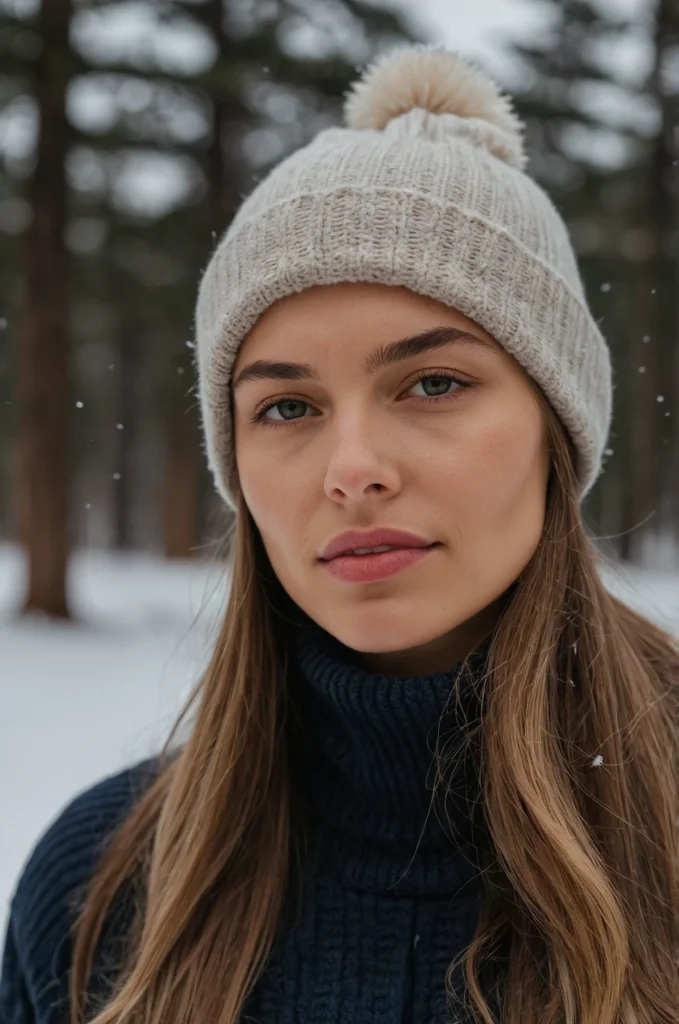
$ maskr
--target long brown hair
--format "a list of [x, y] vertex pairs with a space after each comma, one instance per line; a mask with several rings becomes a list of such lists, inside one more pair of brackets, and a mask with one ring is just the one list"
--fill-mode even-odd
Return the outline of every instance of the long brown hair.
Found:
[[[678, 883], [679, 745], [677, 736], [679, 645], [673, 636], [610, 594], [599, 577], [600, 554], [582, 524], [571, 441], [543, 396], [551, 456], [544, 531], [537, 550], [515, 584], [490, 640], [483, 684], [481, 795], [494, 857], [483, 876], [484, 899], [474, 939], [450, 967], [447, 977], [452, 1001], [454, 970], [461, 968], [472, 1018], [487, 1024], [674, 1024], [679, 1020], [679, 887]], [[230, 549], [231, 585], [225, 615], [211, 660], [162, 750], [156, 775], [106, 846], [77, 923], [70, 986], [71, 1024], [78, 1024], [91, 1012], [86, 995], [98, 942], [117, 893], [134, 880], [136, 912], [117, 977], [93, 1021], [102, 1024], [235, 1024], [270, 954], [283, 911], [286, 889], [303, 864], [304, 830], [291, 783], [286, 685], [287, 659], [277, 585], [251, 517], [241, 498]], [[180, 723], [196, 708], [189, 739], [178, 749], [172, 748]], [[440, 751], [437, 786], [445, 789], [450, 760]], [[492, 987], [482, 984], [488, 966], [503, 961]]]

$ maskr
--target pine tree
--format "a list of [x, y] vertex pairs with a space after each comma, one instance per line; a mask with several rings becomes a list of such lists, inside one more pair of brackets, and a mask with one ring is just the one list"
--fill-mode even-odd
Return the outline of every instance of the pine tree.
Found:
[[63, 619], [70, 616], [66, 588], [66, 574], [70, 545], [68, 510], [70, 471], [68, 453], [69, 398], [68, 261], [64, 240], [67, 215], [67, 194], [65, 162], [68, 145], [68, 125], [65, 112], [69, 28], [72, 12], [71, 0], [52, 0], [42, 5], [36, 22], [41, 48], [33, 67], [32, 83], [39, 121], [35, 166], [27, 188], [33, 217], [25, 239], [25, 297], [20, 321], [17, 372], [18, 431], [19, 454], [17, 486], [21, 538], [28, 557], [28, 586], [23, 608], [27, 611], [37, 610]]
[[[604, 91], [625, 99], [630, 110], [644, 101], [649, 107], [658, 106], [657, 72], [652, 71], [647, 82], [631, 83], [624, 73], [624, 64], [609, 59], [619, 41], [632, 29], [641, 32], [645, 26], [604, 14], [601, 6], [589, 0], [570, 0], [551, 5], [552, 27], [544, 39], [532, 45], [514, 45], [529, 77], [529, 87], [518, 90], [517, 105], [528, 126], [527, 142], [535, 157], [528, 170], [546, 187], [569, 226], [577, 250], [590, 305], [611, 348], [614, 366], [614, 418], [605, 471], [586, 506], [600, 531], [616, 535], [618, 552], [623, 559], [641, 559], [645, 541], [659, 530], [662, 493], [668, 470], [668, 446], [662, 446], [662, 428], [657, 399], [667, 380], [667, 332], [660, 327], [656, 296], [663, 290], [662, 239], [669, 217], [667, 188], [658, 170], [659, 134], [648, 136], [630, 116], [627, 123], [613, 123], [608, 115], [597, 111], [596, 99]], [[614, 148], [618, 156], [604, 164], [596, 155], [603, 145]]]

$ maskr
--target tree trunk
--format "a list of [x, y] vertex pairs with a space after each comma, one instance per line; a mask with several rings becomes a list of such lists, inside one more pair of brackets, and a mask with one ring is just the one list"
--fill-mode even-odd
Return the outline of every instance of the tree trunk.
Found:
[[672, 470], [670, 443], [670, 427], [664, 413], [676, 407], [676, 380], [677, 317], [675, 308], [677, 272], [672, 247], [677, 221], [676, 198], [673, 194], [673, 169], [674, 132], [666, 81], [669, 77], [666, 73], [672, 39], [670, 28], [671, 15], [668, 0], [661, 0], [656, 12], [655, 58], [648, 86], [661, 111], [661, 128], [652, 145], [637, 222], [652, 234], [652, 247], [648, 260], [639, 266], [636, 287], [634, 335], [630, 340], [628, 369], [632, 399], [628, 408], [628, 424], [630, 461], [628, 479], [628, 528], [635, 532], [629, 543], [632, 560], [638, 560], [644, 536], [660, 540], [668, 522], [677, 476]]
[[[242, 167], [239, 155], [239, 142], [244, 130], [239, 120], [239, 107], [227, 92], [214, 93], [210, 96], [212, 111], [213, 128], [206, 161], [207, 193], [204, 205], [204, 226], [207, 250], [212, 249], [231, 221], [239, 205], [243, 182]], [[238, 59], [237, 46], [227, 35], [224, 29], [224, 0], [208, 0], [203, 9], [203, 19], [217, 45], [220, 61], [225, 64], [232, 59]], [[201, 537], [212, 524], [214, 486], [211, 475], [205, 473], [199, 478], [201, 491], [199, 501], [200, 531]], [[227, 521], [226, 532], [219, 528], [218, 533], [228, 532], [233, 520], [233, 512], [224, 509]]]
[[182, 401], [183, 393], [170, 398], [165, 434], [167, 442], [163, 500], [164, 551], [167, 558], [185, 558], [194, 557], [197, 543], [197, 506], [198, 494], [199, 448], [195, 402], [191, 396]]
[[138, 434], [137, 425], [137, 397], [138, 356], [143, 341], [136, 304], [138, 300], [123, 270], [112, 261], [110, 270], [114, 283], [114, 307], [116, 311], [118, 389], [116, 407], [116, 472], [118, 476], [115, 482], [113, 523], [114, 529], [113, 546], [120, 551], [132, 548], [133, 518], [132, 500], [134, 492], [133, 480], [134, 466], [133, 457]]
[[[627, 442], [627, 471], [625, 483], [625, 511], [622, 542], [622, 558], [636, 564], [641, 560], [644, 538], [655, 531], [659, 498], [656, 467], [653, 455], [657, 450], [657, 437], [656, 398], [658, 383], [658, 344], [653, 335], [655, 322], [653, 297], [651, 290], [654, 280], [654, 262], [652, 258], [639, 266], [635, 297], [635, 318], [627, 338], [627, 362], [626, 373], [629, 390], [629, 400], [625, 403]], [[642, 341], [645, 336], [650, 336], [650, 342]]]
[[670, 67], [679, 54], [679, 9], [675, 0], [659, 0], [656, 8], [654, 85], [661, 116], [661, 126], [654, 157], [654, 212], [660, 240], [658, 303], [659, 337], [663, 402], [658, 410], [661, 448], [657, 453], [657, 461], [664, 471], [661, 482], [662, 504], [662, 522], [665, 532], [673, 530], [679, 543], [679, 373], [679, 309], [676, 301], [679, 288], [679, 262], [677, 258], [677, 245], [679, 241], [679, 89]]
[[67, 200], [65, 165], [68, 141], [68, 128], [65, 110], [66, 72], [71, 0], [44, 0], [37, 20], [42, 49], [35, 66], [35, 91], [39, 120], [35, 168], [27, 190], [32, 209], [32, 222], [26, 237], [25, 302], [18, 329], [19, 345], [17, 369], [18, 438], [18, 478], [17, 485], [20, 537], [28, 556], [28, 586], [23, 611], [38, 610], [54, 617], [69, 618], [66, 578], [69, 549], [68, 497], [69, 493], [68, 430], [70, 403], [68, 397], [68, 344], [67, 253], [64, 241]]

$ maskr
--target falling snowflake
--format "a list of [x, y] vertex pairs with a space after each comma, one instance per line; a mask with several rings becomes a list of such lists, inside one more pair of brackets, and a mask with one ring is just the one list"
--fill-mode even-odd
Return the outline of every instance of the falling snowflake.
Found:
[[642, 373], [646, 372], [646, 368], [645, 366], [640, 366], [638, 369], [639, 374], [640, 373]]
[[611, 284], [607, 282], [601, 285], [601, 291], [604, 292], [609, 292], [611, 289]]
[[645, 335], [642, 340], [643, 340], [643, 343], [649, 343], [651, 339], [650, 335]]
[[119, 473], [114, 473], [112, 478], [115, 480], [120, 480], [121, 478], [121, 474]]
[[656, 400], [660, 403], [664, 401], [664, 396], [660, 395], [658, 395]]
[[195, 343], [192, 342], [187, 340], [185, 344], [187, 348], [191, 349], [195, 349]]
[[0, 318], [0, 330], [5, 329], [8, 325], [8, 321], [4, 318]]
[[614, 449], [610, 448], [606, 448], [608, 449], [605, 449], [604, 454], [608, 456], [612, 455], [614, 453]]
[[123, 424], [122, 423], [118, 423], [115, 427], [119, 430], [123, 430], [124, 428]]
[[82, 409], [84, 405], [85, 404], [81, 401], [77, 401], [76, 403], [76, 407], [80, 409]]
[[574, 683], [573, 679], [569, 678], [568, 681], [569, 685], [573, 687], [575, 687], [575, 681]]
[[85, 507], [86, 509], [90, 509], [91, 508], [91, 504], [90, 503], [86, 503]]
[[600, 754], [593, 759], [591, 763], [591, 767], [600, 767], [603, 763], [603, 756]]

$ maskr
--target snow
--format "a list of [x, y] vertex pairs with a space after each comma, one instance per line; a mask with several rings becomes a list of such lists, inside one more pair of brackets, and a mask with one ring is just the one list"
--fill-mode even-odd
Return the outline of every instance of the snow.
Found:
[[[77, 624], [54, 623], [41, 618], [17, 619], [14, 613], [20, 599], [24, 566], [22, 553], [16, 547], [0, 544], [0, 643], [2, 674], [0, 698], [0, 944], [13, 886], [34, 843], [69, 800], [99, 779], [155, 753], [160, 748], [209, 655], [225, 600], [228, 581], [223, 566], [196, 562], [166, 562], [151, 556], [80, 550], [73, 557], [69, 580]], [[667, 628], [679, 633], [679, 567], [672, 572], [629, 570], [604, 573], [610, 588]]]
[[160, 748], [209, 655], [219, 611], [226, 595], [226, 577], [223, 567], [190, 562], [170, 563], [146, 556], [86, 551], [74, 555], [69, 581], [77, 624], [57, 623], [38, 617], [19, 621], [15, 616], [23, 583], [23, 557], [18, 548], [0, 544], [0, 821], [0, 947], [10, 895], [27, 854], [50, 822], [72, 797], [99, 779], [155, 753]]

